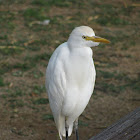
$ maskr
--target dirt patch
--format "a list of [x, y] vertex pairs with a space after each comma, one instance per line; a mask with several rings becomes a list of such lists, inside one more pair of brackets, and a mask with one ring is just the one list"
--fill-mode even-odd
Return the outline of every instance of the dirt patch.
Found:
[[[128, 3], [120, 1], [89, 1], [71, 1], [69, 2], [61, 0], [50, 2], [52, 1], [47, 2], [44, 0], [24, 0], [24, 2], [15, 1], [11, 2], [10, 0], [6, 2], [0, 2], [1, 16], [0, 22], [1, 26], [0, 41], [0, 106], [0, 139], [5, 140], [54, 140], [59, 139], [57, 131], [54, 123], [52, 114], [49, 106], [48, 99], [45, 88], [45, 72], [48, 61], [52, 53], [58, 45], [66, 41], [70, 33], [74, 27], [82, 25], [87, 25], [92, 27], [97, 35], [104, 37], [110, 40], [112, 44], [106, 45], [102, 44], [98, 47], [93, 48], [93, 58], [95, 63], [97, 74], [95, 89], [90, 101], [86, 109], [80, 117], [79, 122], [79, 132], [81, 140], [86, 140], [97, 134], [116, 121], [136, 108], [140, 106], [140, 90], [139, 86], [140, 82], [139, 43], [139, 11], [138, 7], [133, 6], [133, 0]], [[31, 23], [35, 21], [42, 21], [48, 19], [50, 20], [50, 24], [46, 26]], [[70, 139], [75, 139], [74, 132]], [[17, 46], [14, 48], [8, 48], [8, 46]], [[5, 46], [2, 50], [1, 46]]]

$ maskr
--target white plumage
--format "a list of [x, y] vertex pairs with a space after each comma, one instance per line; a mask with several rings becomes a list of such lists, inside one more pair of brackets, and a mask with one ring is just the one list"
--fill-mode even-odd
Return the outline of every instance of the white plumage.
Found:
[[102, 42], [109, 43], [106, 39], [100, 38], [95, 36], [94, 32], [90, 27], [86, 26], [82, 26], [75, 28], [70, 35], [68, 41], [60, 45], [54, 52], [49, 61], [46, 73], [46, 87], [49, 99], [50, 105], [54, 118], [59, 134], [61, 140], [62, 136], [66, 136], [66, 132], [65, 128], [67, 124], [68, 128], [68, 136], [70, 136], [72, 132], [73, 128], [73, 124], [75, 120], [78, 120], [78, 118], [84, 110], [87, 105], [92, 94], [95, 82], [95, 78], [96, 74], [94, 65], [92, 57], [92, 51], [90, 47], [96, 46], [100, 43], [97, 42]]

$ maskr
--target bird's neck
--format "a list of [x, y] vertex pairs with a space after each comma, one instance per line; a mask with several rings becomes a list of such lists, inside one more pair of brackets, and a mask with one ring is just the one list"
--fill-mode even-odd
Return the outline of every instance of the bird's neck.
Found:
[[71, 47], [73, 48], [68, 48], [70, 49], [70, 53], [73, 55], [84, 57], [90, 57], [91, 58], [93, 54], [92, 49], [89, 47]]

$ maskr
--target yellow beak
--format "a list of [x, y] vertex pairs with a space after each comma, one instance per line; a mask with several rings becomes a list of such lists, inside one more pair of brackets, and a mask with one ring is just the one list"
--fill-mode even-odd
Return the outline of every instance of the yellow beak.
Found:
[[94, 37], [86, 37], [86, 40], [90, 40], [96, 42], [106, 43], [110, 43], [110, 41], [106, 39], [96, 36], [92, 36]]

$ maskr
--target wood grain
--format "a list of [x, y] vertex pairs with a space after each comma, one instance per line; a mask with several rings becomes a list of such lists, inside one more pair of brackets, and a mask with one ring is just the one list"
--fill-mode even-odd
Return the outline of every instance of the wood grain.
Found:
[[104, 131], [97, 135], [91, 138], [90, 140], [140, 140], [140, 108], [138, 108], [132, 112], [121, 119], [117, 122], [112, 125], [104, 130]]

